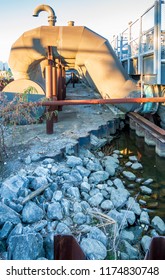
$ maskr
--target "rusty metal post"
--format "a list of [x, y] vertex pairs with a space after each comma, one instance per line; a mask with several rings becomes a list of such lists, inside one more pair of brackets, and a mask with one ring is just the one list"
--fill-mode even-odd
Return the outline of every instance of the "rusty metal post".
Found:
[[[53, 54], [52, 47], [50, 46], [48, 46], [48, 65], [46, 67], [46, 98], [52, 100], [53, 94], [53, 69], [52, 71], [53, 65]], [[53, 134], [53, 120], [52, 107], [50, 106], [51, 107], [47, 107], [46, 122], [46, 133], [49, 134]]]
[[[57, 74], [58, 88], [58, 98], [57, 96], [58, 100], [62, 100], [63, 99], [62, 96], [62, 66], [60, 60], [58, 62]], [[62, 106], [58, 106], [58, 110], [61, 111], [62, 111]]]
[[52, 97], [52, 65], [47, 65], [46, 68], [46, 98], [47, 98], [51, 99]]
[[[57, 84], [57, 71], [56, 62], [55, 64], [52, 68], [52, 82], [53, 94], [52, 98], [54, 102], [55, 100], [56, 102], [58, 93]], [[53, 106], [53, 109], [52, 110], [56, 112], [53, 115], [53, 121], [55, 124], [58, 120], [58, 106]]]
[[63, 65], [62, 70], [62, 92], [63, 90], [62, 95], [62, 96], [63, 101], [66, 97], [66, 81], [65, 74], [66, 76], [65, 72], [65, 68]]

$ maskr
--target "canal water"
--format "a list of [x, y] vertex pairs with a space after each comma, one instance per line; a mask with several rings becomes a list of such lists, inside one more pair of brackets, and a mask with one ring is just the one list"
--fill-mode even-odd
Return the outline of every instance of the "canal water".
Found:
[[[165, 158], [162, 158], [155, 154], [155, 147], [150, 147], [144, 143], [144, 138], [138, 137], [133, 130], [128, 129], [121, 133], [121, 135], [112, 142], [112, 144], [105, 148], [104, 153], [106, 150], [106, 155], [111, 154], [114, 149], [118, 149], [123, 156], [120, 160], [121, 169], [133, 172], [138, 178], [144, 178], [144, 180], [151, 178], [153, 181], [148, 187], [152, 189], [152, 195], [145, 195], [140, 193], [140, 187], [144, 183], [139, 183], [127, 181], [122, 176], [122, 172], [119, 172], [119, 177], [126, 182], [126, 188], [130, 191], [132, 196], [137, 197], [137, 201], [143, 200], [147, 203], [142, 207], [146, 208], [145, 210], [149, 212], [150, 218], [152, 218], [157, 215], [161, 217], [165, 222]], [[125, 167], [125, 163], [129, 161], [129, 156], [136, 155], [139, 162], [143, 165], [143, 169], [136, 171], [132, 170], [131, 168]]]

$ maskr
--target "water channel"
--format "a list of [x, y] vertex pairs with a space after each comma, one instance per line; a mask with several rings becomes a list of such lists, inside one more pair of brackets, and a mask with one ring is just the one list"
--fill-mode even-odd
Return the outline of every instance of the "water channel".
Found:
[[[123, 156], [120, 160], [120, 164], [123, 169], [129, 171], [133, 172], [138, 178], [144, 178], [144, 180], [151, 178], [153, 181], [148, 187], [152, 189], [152, 195], [145, 195], [140, 193], [140, 186], [144, 184], [128, 182], [120, 174], [122, 180], [125, 180], [126, 182], [126, 185], [132, 196], [137, 196], [137, 201], [142, 200], [146, 201], [146, 205], [142, 206], [148, 211], [151, 218], [157, 215], [161, 217], [165, 222], [165, 158], [162, 158], [155, 154], [155, 147], [151, 147], [145, 144], [144, 138], [138, 137], [133, 130], [128, 129], [123, 132], [117, 139], [115, 139], [111, 145], [112, 149], [118, 149]], [[129, 156], [136, 155], [139, 162], [143, 165], [143, 169], [134, 172], [131, 168], [125, 167], [125, 163], [129, 161]], [[108, 152], [106, 153], [108, 156]]]

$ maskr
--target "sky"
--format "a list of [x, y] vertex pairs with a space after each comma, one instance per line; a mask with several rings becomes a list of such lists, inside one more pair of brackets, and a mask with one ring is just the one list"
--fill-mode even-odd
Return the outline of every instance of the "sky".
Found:
[[13, 43], [26, 31], [42, 25], [48, 25], [47, 19], [48, 15], [46, 12], [41, 12], [39, 17], [32, 17], [33, 11], [38, 5], [43, 4], [51, 6], [54, 10], [57, 17], [56, 26], [66, 26], [68, 21], [73, 20], [77, 26], [86, 26], [107, 39], [111, 41], [113, 36], [121, 33], [128, 26], [128, 22], [134, 21], [142, 15], [149, 7], [153, 5], [154, 0], [126, 0], [122, 1], [112, 0], [50, 0], [5, 0], [1, 1], [0, 18], [0, 61], [7, 62], [9, 57], [10, 50]]

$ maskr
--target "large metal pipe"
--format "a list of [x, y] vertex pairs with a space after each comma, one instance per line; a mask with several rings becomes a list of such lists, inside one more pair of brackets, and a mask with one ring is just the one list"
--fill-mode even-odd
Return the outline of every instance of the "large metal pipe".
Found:
[[[26, 32], [13, 44], [10, 54], [9, 64], [15, 79], [20, 79], [24, 78], [34, 80], [32, 81], [39, 82], [43, 87], [45, 83], [44, 70], [47, 63], [47, 47], [52, 45], [54, 57], [61, 59], [61, 63], [67, 67], [67, 69], [76, 69], [79, 73], [82, 79], [86, 80], [92, 88], [95, 88], [101, 94], [102, 98], [113, 98], [136, 97], [140, 97], [140, 91], [138, 91], [136, 85], [125, 72], [114, 51], [107, 40], [86, 27], [82, 26], [42, 26]], [[127, 104], [123, 107], [125, 111], [132, 111], [138, 107], [136, 106]]]
[[38, 17], [40, 12], [44, 11], [48, 12], [49, 16], [48, 15], [48, 20], [49, 26], [55, 26], [56, 18], [56, 16], [54, 10], [48, 5], [42, 5], [44, 4], [37, 6], [33, 12], [33, 16], [36, 17]]

